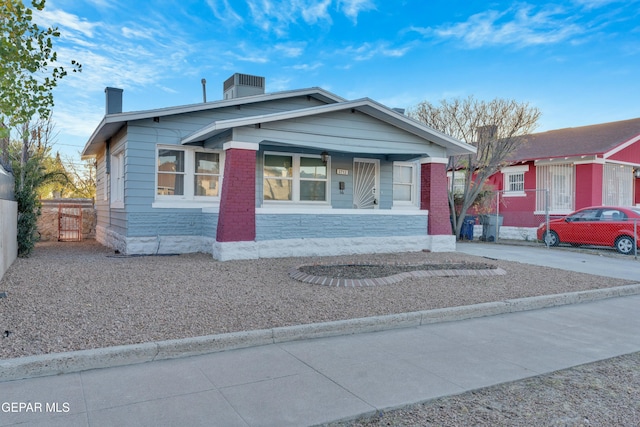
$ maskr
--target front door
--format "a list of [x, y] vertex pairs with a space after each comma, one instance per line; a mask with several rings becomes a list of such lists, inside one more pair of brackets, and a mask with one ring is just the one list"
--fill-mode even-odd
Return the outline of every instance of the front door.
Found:
[[377, 209], [379, 204], [379, 160], [375, 159], [369, 159], [355, 158], [353, 168], [354, 172], [353, 183], [353, 207], [356, 209]]

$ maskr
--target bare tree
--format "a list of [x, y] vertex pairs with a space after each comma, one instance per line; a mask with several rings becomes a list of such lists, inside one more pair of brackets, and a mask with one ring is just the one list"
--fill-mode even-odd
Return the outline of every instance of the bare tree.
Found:
[[[508, 162], [509, 156], [518, 148], [526, 142], [525, 136], [533, 131], [541, 114], [538, 109], [525, 103], [497, 98], [488, 102], [475, 99], [472, 95], [465, 99], [442, 100], [438, 107], [426, 101], [419, 104], [409, 115], [430, 127], [477, 147], [477, 153], [473, 154], [453, 157], [449, 158], [449, 167], [453, 175], [449, 192], [449, 202], [455, 235], [459, 237], [465, 215], [483, 192], [486, 180]], [[456, 174], [464, 174], [464, 190], [458, 192], [452, 191]]]
[[76, 163], [71, 157], [67, 156], [64, 162], [65, 168], [70, 178], [67, 188], [70, 193], [71, 197], [77, 197], [82, 198], [95, 199], [96, 195], [96, 165], [94, 159], [86, 160], [80, 164]]

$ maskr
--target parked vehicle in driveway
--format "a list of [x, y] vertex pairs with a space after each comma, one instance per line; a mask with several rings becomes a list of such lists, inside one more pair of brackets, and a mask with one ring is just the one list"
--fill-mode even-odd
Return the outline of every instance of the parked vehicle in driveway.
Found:
[[547, 231], [545, 222], [539, 226], [537, 232], [537, 238], [550, 246], [556, 246], [562, 243], [568, 243], [574, 245], [590, 245], [614, 247], [617, 251], [623, 254], [629, 254], [634, 253], [634, 240], [638, 244], [638, 232], [640, 232], [640, 208], [630, 207], [597, 206], [580, 209], [562, 218], [551, 220]]

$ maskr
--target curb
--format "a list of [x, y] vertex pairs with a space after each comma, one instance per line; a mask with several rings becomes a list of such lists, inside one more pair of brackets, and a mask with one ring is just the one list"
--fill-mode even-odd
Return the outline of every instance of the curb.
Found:
[[464, 306], [346, 320], [265, 329], [128, 345], [0, 360], [0, 382], [78, 372], [94, 369], [114, 367], [207, 354], [215, 352], [301, 340], [380, 331], [476, 318], [595, 301], [599, 300], [640, 294], [640, 284], [617, 287], [523, 298]]

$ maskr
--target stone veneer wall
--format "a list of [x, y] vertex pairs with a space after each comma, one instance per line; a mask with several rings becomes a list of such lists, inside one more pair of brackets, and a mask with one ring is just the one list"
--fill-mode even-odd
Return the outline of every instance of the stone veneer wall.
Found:
[[41, 212], [37, 225], [41, 241], [54, 241], [58, 239], [58, 206], [61, 204], [74, 205], [82, 205], [82, 235], [83, 239], [94, 239], [96, 231], [96, 210], [92, 199], [47, 199], [41, 201], [42, 205]]

